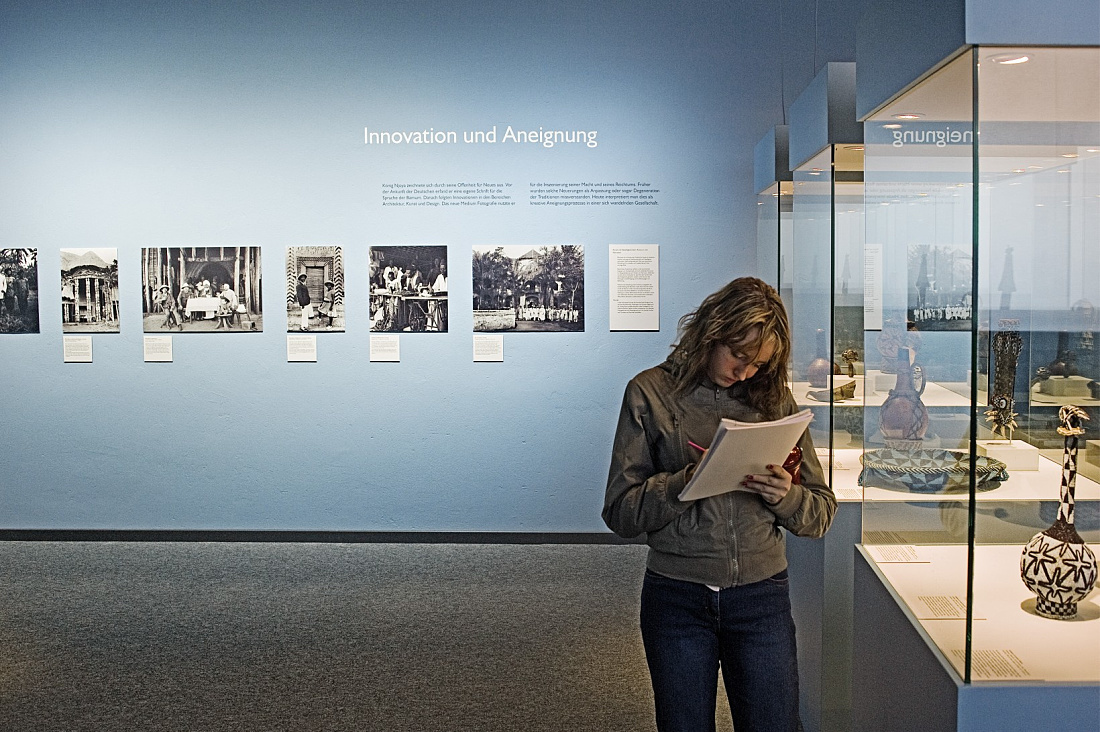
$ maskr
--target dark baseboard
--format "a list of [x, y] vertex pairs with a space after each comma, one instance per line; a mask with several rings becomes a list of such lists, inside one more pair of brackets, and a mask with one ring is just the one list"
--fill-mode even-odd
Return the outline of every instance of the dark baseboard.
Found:
[[423, 532], [272, 530], [208, 530], [106, 529], [0, 529], [0, 541], [135, 542], [258, 542], [281, 543], [421, 543], [444, 544], [595, 544], [624, 545], [644, 543], [644, 537], [627, 540], [607, 532], [449, 532], [427, 531]]

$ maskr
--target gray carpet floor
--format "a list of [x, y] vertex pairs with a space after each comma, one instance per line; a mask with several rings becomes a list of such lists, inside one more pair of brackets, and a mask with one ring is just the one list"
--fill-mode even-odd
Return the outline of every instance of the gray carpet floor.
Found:
[[523, 545], [0, 542], [0, 730], [7, 732], [66, 732], [351, 730], [396, 732], [653, 730], [652, 698], [637, 626], [637, 607], [646, 547], [593, 545]]

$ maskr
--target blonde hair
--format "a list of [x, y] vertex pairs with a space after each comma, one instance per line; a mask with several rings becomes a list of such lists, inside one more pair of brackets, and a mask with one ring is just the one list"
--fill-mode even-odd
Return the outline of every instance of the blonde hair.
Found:
[[749, 379], [743, 382], [748, 404], [767, 416], [777, 416], [779, 405], [786, 399], [787, 365], [790, 355], [790, 328], [785, 308], [776, 290], [758, 278], [743, 277], [734, 280], [705, 299], [696, 310], [682, 317], [678, 325], [678, 338], [671, 355], [678, 393], [686, 394], [706, 376], [713, 350], [721, 345], [736, 346], [733, 350], [758, 349], [771, 342], [775, 347], [770, 359]]

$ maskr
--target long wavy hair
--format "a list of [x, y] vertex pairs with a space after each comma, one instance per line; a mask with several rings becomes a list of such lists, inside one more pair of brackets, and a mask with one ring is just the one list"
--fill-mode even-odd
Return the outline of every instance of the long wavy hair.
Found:
[[775, 417], [787, 391], [787, 366], [790, 356], [790, 326], [784, 306], [776, 290], [758, 278], [742, 276], [706, 298], [696, 310], [682, 317], [678, 325], [678, 340], [672, 347], [671, 359], [678, 393], [685, 394], [697, 386], [707, 374], [710, 360], [715, 348], [723, 344], [741, 349], [758, 349], [768, 342], [774, 344], [775, 350], [768, 362], [751, 378], [741, 383], [745, 399], [751, 406], [767, 416]]

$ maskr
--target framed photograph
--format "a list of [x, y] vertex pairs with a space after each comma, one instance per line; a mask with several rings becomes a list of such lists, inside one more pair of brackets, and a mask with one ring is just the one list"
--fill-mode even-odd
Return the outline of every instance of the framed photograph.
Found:
[[331, 246], [287, 247], [286, 274], [287, 332], [317, 331], [322, 332], [343, 332], [345, 328], [345, 316], [344, 266], [341, 247]]
[[39, 314], [37, 249], [14, 248], [12, 249], [0, 249], [0, 333], [40, 333]]
[[473, 315], [473, 331], [491, 332], [584, 332], [584, 262], [583, 247], [579, 245], [550, 245], [533, 248], [521, 246], [474, 246], [472, 255]]
[[119, 333], [119, 296], [117, 248], [67, 248], [60, 251], [62, 317], [62, 329], [64, 333]]
[[910, 329], [920, 331], [947, 331], [970, 330], [973, 311], [973, 301], [971, 287], [972, 258], [970, 252], [954, 246], [916, 245], [909, 247], [907, 254], [908, 284], [908, 296], [907, 317]]
[[262, 332], [262, 293], [260, 247], [189, 247], [185, 248], [143, 248], [142, 253], [143, 299], [143, 331], [148, 333], [161, 332]]
[[423, 332], [445, 333], [448, 329], [448, 288], [447, 247], [439, 245], [416, 245], [412, 246], [375, 246], [370, 248], [370, 309], [371, 331], [380, 333]]

